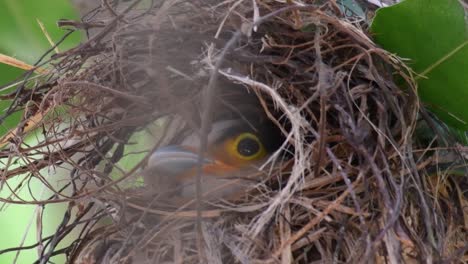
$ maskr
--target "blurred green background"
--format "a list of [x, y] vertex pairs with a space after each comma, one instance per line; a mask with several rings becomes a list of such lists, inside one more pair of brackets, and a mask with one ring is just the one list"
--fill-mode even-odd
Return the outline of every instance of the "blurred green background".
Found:
[[[60, 19], [79, 19], [77, 8], [71, 1], [63, 0], [0, 0], [0, 53], [19, 59], [33, 65], [43, 53], [52, 47], [40, 27], [38, 21], [42, 22], [46, 30], [54, 42], [58, 42], [67, 31], [57, 28], [56, 22]], [[48, 205], [42, 208], [34, 205], [20, 205], [0, 203], [0, 250], [12, 247], [32, 245], [38, 241], [38, 233], [36, 218], [41, 208], [44, 224], [41, 236], [45, 237], [54, 233], [63, 216], [65, 205], [58, 204]], [[23, 250], [19, 253], [13, 252], [0, 255], [0, 264], [15, 263], [32, 263], [37, 259], [38, 249]], [[2, 86], [20, 77], [23, 71], [0, 63], [0, 85]], [[7, 131], [16, 126], [22, 113], [17, 113], [0, 124], [0, 135], [4, 135]], [[8, 184], [2, 183], [0, 191], [0, 197], [6, 198], [11, 195], [10, 189], [16, 188], [20, 183], [21, 177], [8, 180]], [[50, 191], [46, 191], [37, 179], [29, 185], [34, 186], [31, 190], [36, 199], [44, 198], [45, 199], [51, 195]], [[75, 32], [58, 48], [62, 51], [78, 44], [82, 37], [79, 32]], [[32, 200], [28, 189], [23, 187], [19, 193], [23, 199]], [[3, 99], [0, 103], [0, 116], [12, 102]], [[61, 171], [53, 171], [49, 169], [42, 173], [51, 177], [57, 177]], [[55, 263], [64, 263], [64, 257], [54, 258]], [[8, 90], [1, 90], [0, 95], [10, 92], [14, 87]], [[5, 165], [4, 161], [0, 160], [0, 169]], [[35, 139], [30, 137], [29, 143], [34, 143]]]

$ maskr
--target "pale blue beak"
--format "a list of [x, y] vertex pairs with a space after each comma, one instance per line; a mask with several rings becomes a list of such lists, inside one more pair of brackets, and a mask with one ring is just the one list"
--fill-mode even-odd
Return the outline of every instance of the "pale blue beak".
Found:
[[[166, 175], [181, 175], [197, 167], [199, 158], [197, 153], [179, 146], [173, 145], [159, 148], [151, 155], [148, 161], [148, 167]], [[213, 161], [207, 158], [205, 158], [202, 165], [212, 163]]]

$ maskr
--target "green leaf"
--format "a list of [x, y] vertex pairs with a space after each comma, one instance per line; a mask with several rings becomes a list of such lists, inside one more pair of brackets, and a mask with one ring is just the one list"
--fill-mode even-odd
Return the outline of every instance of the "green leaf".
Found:
[[[56, 21], [62, 18], [73, 19], [77, 19], [77, 15], [75, 10], [69, 1], [57, 0], [44, 0], [40, 1], [34, 0], [2, 0], [0, 11], [0, 35], [2, 40], [0, 43], [0, 52], [12, 56], [30, 63], [34, 63], [38, 58], [42, 54], [51, 47], [40, 27], [37, 21], [39, 20], [43, 23], [46, 30], [55, 43], [63, 36], [64, 31], [56, 26]], [[67, 39], [61, 47], [63, 49], [68, 48], [78, 43], [80, 39], [80, 35], [77, 34]]]
[[395, 53], [400, 57], [410, 59], [408, 64], [417, 74], [418, 92], [423, 103], [441, 119], [448, 124], [462, 130], [468, 130], [468, 75], [466, 71], [468, 67], [468, 38], [464, 10], [457, 0], [406, 0], [396, 5], [378, 10], [371, 27], [376, 42], [389, 51]]
[[360, 17], [365, 18], [365, 13], [364, 11], [357, 1], [353, 0], [342, 0], [337, 2], [342, 12], [344, 12], [345, 16], [356, 16]]
[[[0, 53], [14, 57], [30, 64], [34, 64], [51, 46], [39, 25], [38, 20], [42, 22], [51, 39], [56, 43], [61, 39], [65, 32], [56, 26], [56, 21], [62, 18], [73, 19], [77, 19], [77, 15], [75, 10], [69, 1], [57, 0], [2, 0], [0, 6]], [[18, 78], [25, 71], [6, 65], [0, 63], [0, 86], [4, 85]], [[13, 128], [19, 123], [22, 113], [19, 112], [7, 118], [4, 122], [0, 122], [0, 137]], [[78, 44], [80, 40], [80, 33], [75, 33], [65, 40], [59, 48], [62, 51]], [[0, 101], [0, 116], [4, 115], [6, 110], [12, 102], [8, 100]], [[5, 94], [14, 90], [10, 89], [0, 93]]]
[[[10, 81], [14, 81], [12, 77], [20, 75], [23, 71], [10, 66], [6, 65], [0, 63], [0, 85], [4, 85]], [[2, 122], [0, 120], [0, 139], [4, 135], [11, 129], [17, 126], [19, 122], [21, 117], [21, 113], [17, 112], [7, 118]], [[6, 113], [4, 112], [10, 105], [12, 100], [0, 100], [0, 117]], [[8, 89], [4, 92], [0, 92], [0, 95], [8, 93], [13, 91], [13, 89]], [[1, 46], [1, 41], [0, 44]]]

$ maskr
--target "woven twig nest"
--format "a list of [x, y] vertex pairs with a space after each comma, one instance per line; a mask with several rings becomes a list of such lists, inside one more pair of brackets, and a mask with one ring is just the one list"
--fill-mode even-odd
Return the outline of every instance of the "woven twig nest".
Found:
[[[64, 221], [54, 238], [43, 238], [49, 244], [44, 249], [40, 264], [55, 254], [65, 253], [71, 263], [305, 263], [422, 262], [427, 261], [456, 262], [462, 259], [466, 234], [466, 222], [463, 218], [463, 179], [433, 172], [440, 151], [431, 149], [431, 145], [414, 141], [414, 132], [421, 115], [410, 72], [398, 58], [375, 45], [367, 33], [367, 22], [360, 17], [347, 15], [335, 1], [312, 3], [305, 1], [242, 1], [235, 2], [197, 1], [167, 1], [147, 8], [136, 3], [103, 6], [84, 17], [82, 22], [66, 23], [89, 30], [89, 40], [74, 49], [54, 56], [55, 68], [41, 84], [26, 80], [18, 91], [13, 109], [25, 108], [33, 97], [32, 115], [46, 116], [39, 122], [44, 128], [38, 148], [23, 148], [19, 134], [9, 143], [11, 147], [2, 150], [2, 156], [30, 157], [38, 149], [45, 155], [33, 156], [25, 166], [3, 170], [6, 179], [25, 172], [30, 177], [42, 177], [39, 169], [54, 166], [71, 168], [68, 188], [54, 190], [58, 194], [43, 202], [68, 201], [73, 220]], [[263, 167], [268, 177], [240, 196], [227, 201], [219, 201], [197, 211], [193, 206], [174, 208], [149, 199], [139, 176], [151, 151], [187, 130], [200, 130], [208, 104], [223, 109], [232, 101], [241, 103], [250, 99], [282, 130], [284, 141], [281, 147]], [[137, 135], [155, 126], [153, 140], [139, 153], [129, 151]], [[66, 250], [58, 251], [57, 244], [72, 228], [83, 228], [80, 237]], [[133, 155], [141, 157], [130, 166], [122, 166], [121, 160]], [[211, 118], [222, 118], [222, 109]]]

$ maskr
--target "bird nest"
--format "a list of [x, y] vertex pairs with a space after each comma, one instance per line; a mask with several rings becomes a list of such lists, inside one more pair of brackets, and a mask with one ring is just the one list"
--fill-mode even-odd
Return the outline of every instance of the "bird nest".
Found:
[[[453, 155], [452, 165], [463, 160], [453, 148], [449, 148], [431, 131], [429, 141], [416, 138], [417, 125], [440, 128], [430, 114], [420, 109], [411, 72], [400, 59], [375, 45], [367, 33], [367, 20], [350, 13], [334, 1], [167, 1], [147, 6], [139, 1], [111, 5], [104, 0], [102, 6], [90, 12], [80, 21], [60, 21], [61, 25], [85, 31], [89, 39], [73, 49], [53, 55], [47, 65], [54, 66], [38, 81], [32, 79], [31, 74], [24, 76], [11, 96], [13, 103], [6, 116], [20, 110], [24, 110], [24, 117], [16, 130], [4, 137], [1, 155], [3, 180], [21, 176], [24, 186], [38, 180], [53, 192], [48, 198], [25, 201], [13, 195], [3, 202], [43, 204], [63, 202], [68, 208], [55, 234], [49, 237], [41, 237], [39, 263], [44, 263], [56, 255], [65, 254], [69, 263], [309, 263], [419, 262], [461, 262], [466, 248], [466, 176], [453, 176], [450, 169], [441, 170], [442, 157]], [[239, 197], [204, 203], [198, 198], [176, 208], [159, 203], [156, 194], [149, 195], [142, 175], [151, 152], [181, 136], [186, 130], [199, 131], [200, 138], [206, 137], [212, 122], [223, 117], [226, 108], [242, 111], [242, 106], [253, 102], [280, 130], [283, 136], [281, 146], [261, 167], [265, 176]], [[64, 248], [58, 244], [73, 230], [81, 230], [75, 241]], [[59, 185], [49, 174], [52, 168], [62, 172]], [[38, 143], [26, 145], [27, 135], [34, 135]]]

